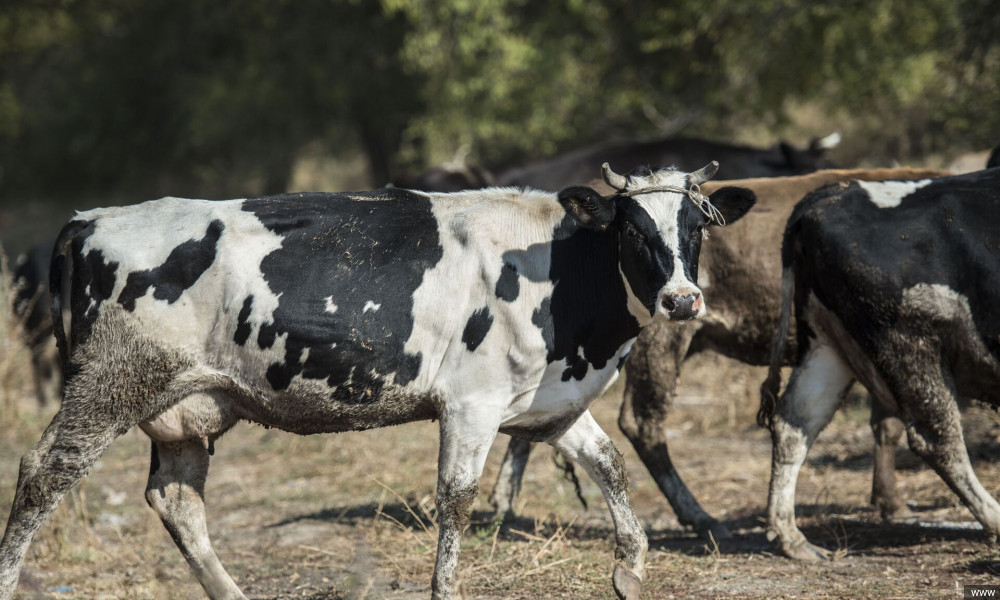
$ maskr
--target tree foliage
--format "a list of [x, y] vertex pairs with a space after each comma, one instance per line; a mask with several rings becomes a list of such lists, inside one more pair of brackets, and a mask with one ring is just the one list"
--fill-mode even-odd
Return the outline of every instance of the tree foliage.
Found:
[[419, 84], [402, 70], [398, 52], [408, 25], [399, 17], [386, 16], [379, 4], [367, 2], [273, 1], [253, 0], [231, 3], [208, 0], [80, 0], [55, 3], [18, 0], [4, 15], [0, 30], [16, 33], [0, 52], [0, 71], [12, 105], [0, 116], [0, 133], [3, 137], [4, 187], [25, 185], [57, 190], [130, 185], [146, 188], [188, 186], [222, 192], [233, 190], [283, 191], [296, 153], [309, 142], [322, 141], [335, 155], [364, 150], [371, 159], [373, 178], [387, 179], [403, 130], [422, 107], [413, 91]]
[[874, 161], [907, 160], [954, 146], [988, 148], [1000, 141], [1000, 2], [996, 0], [926, 0], [917, 4], [886, 0], [718, 0], [673, 0], [667, 3], [650, 0], [245, 0], [235, 3], [206, 0], [6, 0], [0, 22], [0, 194], [29, 189], [58, 194], [130, 188], [148, 192], [232, 194], [283, 190], [301, 149], [318, 144], [331, 156], [365, 155], [375, 185], [397, 172], [447, 160], [462, 147], [486, 165], [513, 163], [605, 139], [675, 133], [731, 141], [785, 128], [805, 105], [826, 122], [853, 134], [854, 153]]

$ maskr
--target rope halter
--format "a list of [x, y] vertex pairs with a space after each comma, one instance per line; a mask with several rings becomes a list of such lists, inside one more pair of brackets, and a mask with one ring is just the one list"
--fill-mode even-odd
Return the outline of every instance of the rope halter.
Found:
[[671, 192], [685, 194], [707, 218], [721, 226], [725, 226], [725, 220], [722, 214], [710, 201], [709, 197], [701, 193], [700, 184], [710, 179], [717, 171], [719, 165], [717, 161], [713, 161], [704, 167], [689, 174], [690, 187], [686, 188], [671, 185], [653, 186], [632, 190], [627, 190], [628, 179], [612, 171], [608, 163], [602, 164], [602, 172], [605, 182], [610, 186], [615, 189], [618, 195], [628, 197], [651, 193], [664, 192]]

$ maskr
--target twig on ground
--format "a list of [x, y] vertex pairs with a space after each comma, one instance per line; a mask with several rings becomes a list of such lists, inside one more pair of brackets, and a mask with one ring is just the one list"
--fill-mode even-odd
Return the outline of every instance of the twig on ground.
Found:
[[542, 546], [532, 559], [531, 563], [537, 565], [539, 559], [546, 550], [550, 544], [558, 538], [564, 538], [566, 530], [568, 530], [578, 517], [574, 516], [568, 524], [564, 527], [559, 525], [554, 533], [544, 542]]
[[576, 557], [570, 556], [546, 564], [537, 568], [521, 573], [514, 573], [508, 576], [508, 578], [513, 577], [520, 577], [527, 576], [539, 573], [557, 565], [558, 565], [569, 561]]
[[523, 537], [528, 540], [540, 542], [544, 542], [546, 538], [539, 536], [535, 535], [519, 530], [511, 528], [509, 532]]
[[492, 562], [497, 543], [498, 538], [500, 531], [502, 527], [502, 521], [496, 523], [496, 526], [492, 538], [491, 546], [487, 561], [488, 562]]
[[420, 517], [416, 513], [402, 495], [383, 483], [371, 476], [372, 481], [373, 481], [394, 495], [403, 505], [409, 514], [414, 518], [424, 531], [424, 532], [431, 535], [431, 532]]
[[376, 512], [373, 518], [370, 529], [374, 534], [374, 530], [379, 518], [382, 513], [385, 498], [388, 488], [384, 488], [382, 492], [380, 498], [377, 508]]

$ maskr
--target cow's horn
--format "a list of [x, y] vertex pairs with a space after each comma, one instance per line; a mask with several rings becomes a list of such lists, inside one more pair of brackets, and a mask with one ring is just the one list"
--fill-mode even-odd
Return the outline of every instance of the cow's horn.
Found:
[[627, 179], [611, 170], [609, 163], [605, 162], [602, 166], [602, 175], [604, 180], [608, 185], [617, 190], [624, 190], [627, 185]]
[[835, 132], [820, 139], [816, 140], [815, 145], [817, 149], [824, 150], [829, 150], [837, 147], [840, 143], [842, 138], [839, 132]]
[[719, 167], [719, 163], [714, 160], [702, 168], [689, 174], [689, 182], [693, 185], [699, 185], [711, 179], [716, 173]]

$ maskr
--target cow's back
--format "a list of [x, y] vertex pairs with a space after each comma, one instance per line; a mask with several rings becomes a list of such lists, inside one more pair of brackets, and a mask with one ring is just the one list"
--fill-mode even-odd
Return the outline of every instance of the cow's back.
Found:
[[794, 212], [786, 239], [785, 261], [796, 266], [796, 285], [801, 287], [800, 298], [813, 294], [822, 305], [835, 312], [840, 322], [884, 372], [892, 372], [905, 357], [885, 349], [901, 336], [943, 348], [952, 358], [948, 368], [955, 369], [960, 394], [987, 399], [996, 397], [995, 385], [1000, 382], [1000, 271], [996, 268], [1000, 255], [1000, 168], [961, 176], [902, 183], [854, 183], [845, 189], [833, 185], [810, 194]]
[[707, 284], [706, 301], [710, 310], [693, 344], [694, 349], [711, 349], [750, 364], [767, 365], [771, 337], [777, 325], [780, 312], [781, 242], [786, 223], [794, 207], [805, 195], [822, 186], [856, 179], [874, 181], [893, 179], [910, 180], [941, 176], [944, 172], [901, 168], [865, 170], [825, 170], [803, 176], [722, 181], [712, 181], [701, 187], [708, 194], [722, 187], [733, 185], [753, 189], [758, 199], [756, 207], [736, 224], [714, 230], [703, 248], [700, 270]]
[[[83, 213], [73, 222], [81, 231], [74, 237], [73, 344], [83, 343], [103, 304], [108, 304], [156, 338], [156, 342], [236, 376], [250, 377], [255, 370], [231, 365], [266, 363], [265, 381], [247, 381], [253, 386], [265, 385], [276, 392], [286, 389], [295, 375], [338, 385], [350, 380], [355, 369], [362, 373], [394, 374], [397, 385], [414, 379], [420, 360], [402, 350], [413, 328], [413, 296], [425, 272], [442, 257], [437, 228], [428, 197], [399, 190], [362, 194], [297, 194], [218, 202], [168, 198], [131, 207], [103, 209]], [[359, 385], [361, 395], [373, 393]]]
[[499, 172], [497, 179], [501, 185], [519, 185], [554, 191], [573, 185], [579, 185], [591, 179], [605, 161], [618, 168], [650, 167], [672, 165], [684, 170], [693, 170], [714, 160], [720, 163], [717, 177], [721, 180], [743, 180], [747, 178], [766, 178], [780, 176], [791, 176], [810, 172], [829, 164], [820, 158], [823, 150], [798, 150], [785, 145], [768, 148], [757, 148], [719, 143], [701, 139], [683, 138], [666, 138], [657, 140], [612, 142], [597, 144], [541, 161]]

